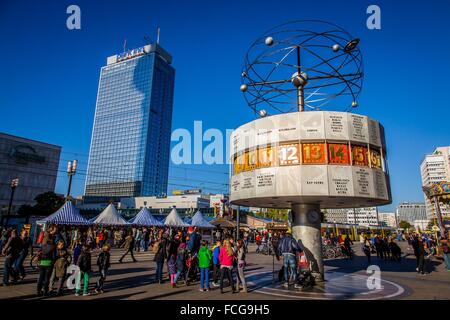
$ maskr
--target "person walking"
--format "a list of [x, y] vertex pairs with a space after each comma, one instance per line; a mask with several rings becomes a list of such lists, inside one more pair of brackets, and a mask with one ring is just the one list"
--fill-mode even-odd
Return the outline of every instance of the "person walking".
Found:
[[3, 286], [7, 286], [11, 283], [9, 281], [11, 276], [14, 276], [14, 282], [18, 281], [17, 280], [17, 275], [14, 271], [14, 266], [16, 261], [20, 256], [21, 251], [22, 253], [23, 247], [23, 243], [22, 239], [17, 236], [17, 230], [13, 229], [10, 234], [11, 234], [7, 242], [2, 251], [2, 255], [6, 256], [4, 261], [3, 280]]
[[352, 250], [351, 245], [354, 245], [353, 244], [352, 240], [351, 240], [349, 235], [347, 234], [343, 243], [344, 251], [347, 256], [351, 259], [353, 256], [353, 254]]
[[89, 245], [85, 244], [82, 249], [81, 255], [79, 256], [77, 264], [80, 270], [79, 277], [80, 277], [77, 283], [76, 287], [75, 296], [79, 296], [81, 288], [81, 280], [83, 280], [83, 296], [89, 296], [90, 294], [88, 291], [90, 275], [92, 271], [91, 264], [91, 253]]
[[[177, 282], [180, 276], [182, 276], [185, 269], [186, 257], [186, 243], [182, 243], [178, 246], [177, 253], [177, 257], [176, 261], [177, 267], [177, 272], [174, 281], [175, 287], [177, 286]], [[186, 282], [185, 280], [185, 284], [186, 286]]]
[[162, 285], [163, 279], [163, 269], [164, 263], [166, 259], [166, 250], [163, 243], [158, 241], [155, 245], [157, 246], [157, 250], [154, 257], [154, 261], [156, 262], [156, 269], [155, 282], [157, 282]]
[[411, 246], [413, 249], [414, 254], [416, 258], [416, 271], [419, 272], [420, 255], [419, 252], [419, 237], [416, 235], [414, 235], [411, 241]]
[[55, 262], [56, 249], [52, 235], [48, 235], [45, 242], [42, 246], [40, 252], [38, 253], [39, 267], [39, 273], [37, 285], [37, 296], [48, 296], [49, 292], [49, 287], [50, 279], [53, 268], [54, 260]]
[[223, 245], [220, 250], [219, 257], [220, 269], [221, 273], [220, 278], [220, 287], [221, 293], [224, 293], [223, 288], [223, 281], [226, 273], [228, 280], [229, 284], [232, 288], [232, 293], [235, 293], [235, 289], [233, 279], [232, 271], [234, 259], [235, 255], [230, 241], [227, 239], [223, 241]]
[[143, 237], [142, 235], [143, 240], [143, 244], [144, 250], [146, 253], [148, 250], [150, 239], [150, 233], [148, 229], [146, 228], [144, 228], [143, 232]]
[[366, 256], [368, 260], [368, 265], [372, 264], [371, 263], [371, 257], [372, 245], [370, 240], [366, 237], [362, 245], [362, 250], [363, 252]]
[[59, 240], [56, 246], [56, 258], [50, 280], [50, 292], [54, 292], [54, 285], [56, 280], [58, 280], [58, 287], [56, 291], [56, 296], [61, 296], [63, 293], [63, 288], [64, 282], [66, 278], [67, 269], [69, 262], [68, 260], [69, 254], [66, 248], [66, 244], [63, 240]]
[[137, 250], [135, 251], [140, 252], [141, 247], [142, 233], [142, 232], [140, 228], [137, 228], [135, 232], [135, 241], [134, 250]]
[[202, 240], [200, 249], [199, 249], [198, 253], [198, 257], [200, 273], [200, 291], [208, 291], [210, 290], [209, 281], [209, 268], [211, 264], [212, 260], [212, 254], [208, 247], [207, 241], [203, 240]]
[[133, 262], [137, 262], [137, 261], [134, 256], [133, 253], [135, 242], [134, 238], [131, 232], [129, 232], [127, 237], [125, 239], [124, 246], [125, 252], [119, 260], [120, 263], [122, 263], [124, 258], [128, 253], [130, 254], [133, 261]]
[[391, 260], [399, 262], [401, 261], [401, 250], [399, 246], [395, 242], [393, 237], [389, 243], [389, 248], [391, 255]]
[[32, 242], [26, 230], [23, 230], [21, 234], [22, 245], [22, 249], [20, 253], [18, 258], [16, 260], [14, 266], [15, 273], [17, 276], [20, 275], [20, 280], [22, 280], [25, 278], [26, 274], [23, 264], [25, 260], [29, 253], [29, 251], [32, 245]]
[[423, 240], [419, 238], [418, 237], [417, 248], [417, 253], [418, 265], [417, 272], [420, 274], [425, 275], [426, 273], [426, 263], [425, 254], [426, 254]]
[[176, 287], [175, 283], [174, 279], [175, 280], [177, 272], [177, 265], [176, 261], [177, 259], [177, 255], [175, 254], [170, 254], [170, 255], [167, 262], [170, 281], [172, 288], [174, 288]]
[[221, 242], [219, 238], [218, 238], [215, 245], [212, 249], [212, 253], [213, 271], [213, 280], [212, 284], [214, 287], [218, 287], [219, 285], [218, 281], [220, 276], [219, 271], [220, 273], [220, 266], [219, 257], [221, 246]]
[[[285, 282], [283, 285], [285, 288], [289, 287], [289, 282], [290, 278], [296, 279], [297, 278], [296, 269], [297, 265], [296, 260], [296, 254], [302, 251], [298, 243], [292, 236], [291, 232], [287, 231], [284, 237], [279, 241], [278, 248], [278, 255], [283, 257], [284, 274], [284, 278]], [[290, 272], [290, 276], [289, 278], [289, 274]]]
[[102, 251], [99, 255], [96, 263], [98, 267], [99, 273], [99, 278], [96, 284], [95, 291], [93, 291], [97, 294], [102, 293], [104, 293], [103, 286], [104, 288], [104, 281], [105, 283], [107, 273], [110, 266], [110, 244], [106, 244], [102, 247]]
[[239, 293], [240, 285], [241, 283], [242, 287], [242, 291], [243, 293], [247, 293], [247, 287], [244, 272], [245, 264], [246, 264], [245, 260], [246, 256], [245, 244], [241, 238], [237, 242], [237, 275], [236, 288]]
[[106, 239], [106, 231], [103, 229], [99, 232], [98, 237], [98, 242], [99, 248], [102, 248], [105, 243]]

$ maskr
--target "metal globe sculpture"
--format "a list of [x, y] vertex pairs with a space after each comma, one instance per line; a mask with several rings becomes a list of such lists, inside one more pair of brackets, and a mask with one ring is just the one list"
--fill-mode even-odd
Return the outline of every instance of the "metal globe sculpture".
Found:
[[267, 31], [252, 44], [246, 55], [242, 73], [242, 79], [241, 90], [244, 94], [247, 103], [254, 111], [257, 116], [260, 109], [265, 108], [272, 114], [300, 111], [334, 109], [340, 111], [349, 111], [357, 106], [357, 98], [362, 88], [363, 76], [362, 56], [358, 46], [360, 40], [351, 36], [347, 31], [334, 24], [316, 20], [299, 20], [280, 25]]

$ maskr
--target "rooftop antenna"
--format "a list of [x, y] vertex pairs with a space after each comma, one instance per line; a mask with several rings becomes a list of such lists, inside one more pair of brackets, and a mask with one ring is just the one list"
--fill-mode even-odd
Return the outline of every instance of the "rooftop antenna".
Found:
[[159, 46], [160, 38], [160, 27], [157, 27], [157, 42], [156, 42]]

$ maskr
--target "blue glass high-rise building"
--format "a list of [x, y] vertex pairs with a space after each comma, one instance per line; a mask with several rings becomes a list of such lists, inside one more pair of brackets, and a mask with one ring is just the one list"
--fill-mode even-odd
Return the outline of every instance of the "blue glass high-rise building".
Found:
[[107, 65], [101, 68], [87, 174], [85, 192], [86, 199], [96, 199], [100, 201], [113, 198], [163, 194], [167, 192], [173, 100], [175, 69], [171, 66], [172, 58], [159, 44], [152, 44], [107, 58]]

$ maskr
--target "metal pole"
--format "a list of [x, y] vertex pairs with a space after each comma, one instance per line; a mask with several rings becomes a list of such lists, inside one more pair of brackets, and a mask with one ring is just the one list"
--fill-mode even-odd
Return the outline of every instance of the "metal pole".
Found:
[[238, 206], [237, 209], [237, 222], [236, 227], [237, 229], [236, 240], [240, 239], [239, 238], [239, 231], [240, 227], [239, 223], [240, 219], [240, 206]]
[[[302, 112], [303, 110], [304, 112], [304, 87], [305, 86], [301, 85], [297, 88], [297, 98], [298, 110]], [[299, 78], [301, 74], [300, 54], [300, 46], [297, 46], [297, 71]]]
[[70, 172], [69, 175], [69, 182], [68, 187], [67, 196], [66, 198], [68, 199], [70, 195], [72, 180], [72, 176], [73, 176]]
[[8, 226], [10, 216], [11, 212], [13, 199], [16, 187], [12, 186], [11, 189], [11, 194], [9, 202], [7, 215], [6, 220], [6, 221], [5, 225]]
[[441, 236], [442, 238], [445, 234], [445, 229], [442, 221], [442, 217], [439, 203], [438, 198], [436, 196], [434, 197], [435, 213], [437, 222], [440, 230]]

